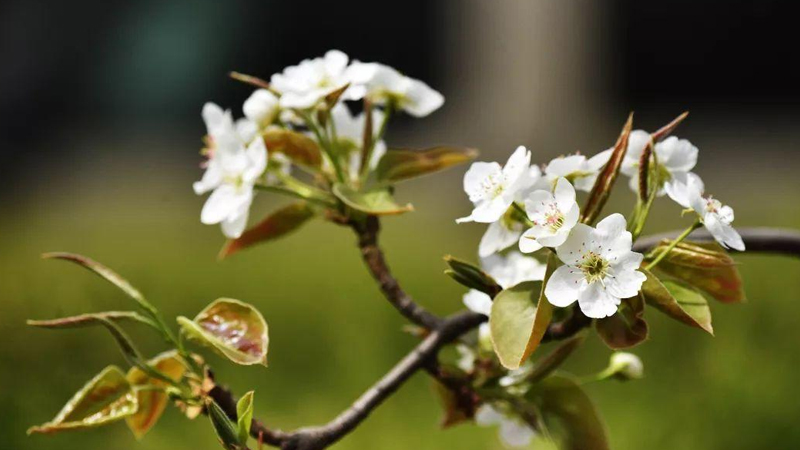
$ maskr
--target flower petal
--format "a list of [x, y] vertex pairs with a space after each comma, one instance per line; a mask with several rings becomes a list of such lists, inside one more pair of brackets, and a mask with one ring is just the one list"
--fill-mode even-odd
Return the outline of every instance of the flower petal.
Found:
[[488, 294], [471, 288], [468, 292], [464, 294], [462, 299], [465, 306], [470, 310], [477, 313], [482, 314], [488, 317], [491, 314], [492, 300]]
[[576, 195], [575, 190], [571, 183], [566, 178], [560, 177], [557, 181], [554, 193], [554, 196], [559, 210], [564, 213], [570, 210], [575, 204]]
[[617, 312], [617, 306], [620, 304], [621, 300], [612, 296], [598, 281], [590, 284], [584, 291], [582, 291], [578, 300], [581, 311], [588, 317], [598, 319], [609, 317]]
[[523, 233], [519, 240], [519, 248], [521, 252], [526, 253], [531, 253], [540, 249], [544, 247], [536, 240], [536, 235], [538, 231], [531, 228]]
[[566, 265], [564, 265], [555, 270], [547, 282], [545, 289], [545, 295], [548, 301], [555, 306], [562, 307], [568, 306], [578, 300], [585, 283], [584, 277], [582, 273], [579, 269]]
[[504, 223], [502, 219], [489, 225], [480, 242], [478, 252], [480, 257], [483, 258], [505, 249], [517, 242], [522, 232], [519, 226], [515, 226], [515, 229], [509, 229]]

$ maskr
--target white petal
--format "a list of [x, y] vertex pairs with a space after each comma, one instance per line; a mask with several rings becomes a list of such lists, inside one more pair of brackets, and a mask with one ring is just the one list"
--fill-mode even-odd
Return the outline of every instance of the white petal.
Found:
[[288, 109], [307, 109], [317, 104], [329, 92], [324, 89], [313, 89], [313, 90], [302, 92], [285, 92], [280, 98], [280, 107]]
[[547, 282], [545, 289], [545, 295], [548, 301], [552, 304], [559, 307], [565, 307], [575, 302], [579, 297], [585, 281], [583, 274], [579, 269], [570, 266], [564, 265], [555, 270]]
[[246, 143], [251, 142], [258, 132], [258, 127], [256, 123], [246, 118], [236, 120], [235, 127], [237, 132], [242, 141]]
[[464, 176], [463, 185], [464, 190], [468, 195], [472, 202], [476, 202], [485, 198], [489, 193], [485, 191], [483, 183], [491, 177], [501, 178], [502, 170], [499, 164], [495, 162], [474, 162]]
[[489, 316], [491, 312], [492, 301], [489, 295], [483, 292], [473, 289], [472, 289], [463, 295], [463, 302], [466, 307], [472, 311], [484, 315]]
[[583, 171], [586, 161], [585, 155], [571, 155], [569, 156], [556, 158], [550, 161], [545, 170], [546, 174], [555, 178], [563, 176], [566, 177], [576, 172]]
[[246, 117], [252, 121], [263, 126], [267, 125], [274, 120], [279, 111], [279, 100], [273, 93], [265, 89], [258, 89], [250, 95], [243, 105], [243, 112]]
[[521, 252], [526, 253], [532, 253], [544, 247], [537, 242], [535, 234], [537, 230], [529, 229], [523, 233], [519, 240], [519, 248]]
[[605, 166], [608, 162], [613, 153], [613, 149], [608, 149], [603, 151], [588, 159], [587, 164], [589, 171], [593, 172], [597, 172]]
[[525, 201], [525, 209], [527, 214], [532, 220], [536, 220], [535, 218], [547, 211], [550, 205], [555, 202], [555, 197], [548, 190], [538, 190], [531, 193]]
[[253, 183], [257, 178], [261, 176], [266, 168], [267, 162], [267, 149], [263, 138], [259, 137], [253, 140], [247, 148], [246, 152], [248, 160], [248, 166], [244, 171], [242, 176], [245, 182], [249, 183]]
[[402, 107], [406, 112], [415, 117], [425, 117], [441, 107], [444, 102], [444, 96], [423, 82], [411, 78], [409, 86], [404, 98], [406, 100], [401, 103]]
[[484, 258], [494, 253], [505, 249], [517, 242], [521, 234], [521, 229], [511, 229], [507, 228], [502, 219], [489, 225], [480, 242], [479, 247], [479, 257]]
[[625, 270], [621, 268], [613, 268], [609, 273], [605, 280], [607, 290], [610, 295], [619, 298], [628, 298], [637, 295], [646, 277], [643, 273], [637, 270]]
[[578, 223], [571, 231], [566, 241], [556, 249], [559, 259], [566, 264], [577, 265], [582, 258], [585, 249], [588, 242], [590, 242], [593, 229], [589, 226], [584, 224]]
[[505, 418], [502, 414], [489, 404], [485, 403], [480, 406], [476, 412], [474, 417], [477, 424], [481, 426], [487, 426], [491, 425], [498, 424]]
[[513, 447], [520, 447], [528, 445], [536, 434], [527, 424], [517, 420], [506, 419], [501, 422], [500, 427], [500, 436], [502, 441], [507, 445]]
[[222, 181], [222, 173], [216, 161], [210, 160], [201, 180], [193, 184], [193, 189], [196, 194], [199, 195], [203, 194], [217, 187]]
[[567, 212], [575, 205], [576, 193], [572, 185], [566, 178], [560, 177], [557, 182], [555, 187], [554, 196], [559, 210], [563, 213]]
[[620, 303], [620, 299], [610, 295], [604, 287], [598, 282], [594, 282], [589, 285], [580, 295], [578, 300], [581, 311], [588, 317], [598, 319], [608, 317], [616, 313], [617, 307]]
[[201, 222], [205, 224], [214, 224], [219, 223], [239, 210], [244, 205], [249, 205], [252, 199], [252, 190], [238, 190], [231, 185], [223, 184], [214, 190], [207, 200], [201, 212]]
[[656, 149], [658, 156], [665, 154], [664, 162], [660, 158], [659, 162], [671, 172], [678, 171], [687, 172], [693, 169], [697, 162], [699, 152], [697, 147], [693, 146], [688, 140], [671, 137], [666, 140], [657, 144]]
[[500, 219], [505, 213], [511, 205], [512, 201], [499, 196], [498, 198], [482, 202], [477, 205], [470, 216], [472, 221], [482, 223], [491, 223]]
[[524, 180], [523, 175], [529, 170], [531, 155], [529, 151], [523, 146], [519, 146], [512, 154], [509, 158], [502, 170], [505, 179], [509, 186], [513, 184], [518, 190], [521, 185], [520, 180]]
[[550, 247], [554, 248], [559, 246], [563, 244], [568, 238], [571, 229], [561, 226], [555, 233], [549, 233], [541, 236], [537, 238], [538, 243], [545, 247]]
[[341, 51], [337, 50], [331, 50], [326, 53], [324, 57], [325, 69], [328, 74], [333, 75], [337, 75], [343, 73], [346, 67], [349, 60], [348, 56]]
[[234, 239], [239, 238], [245, 230], [249, 214], [249, 207], [245, 207], [237, 214], [229, 217], [222, 221], [221, 226], [224, 235], [229, 238]]

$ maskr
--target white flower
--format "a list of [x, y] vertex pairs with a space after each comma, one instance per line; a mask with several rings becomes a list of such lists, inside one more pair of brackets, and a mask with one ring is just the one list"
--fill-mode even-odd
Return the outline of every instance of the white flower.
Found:
[[[482, 259], [481, 264], [483, 268], [503, 289], [511, 287], [524, 281], [530, 281], [543, 280], [546, 266], [535, 258], [525, 256], [517, 252], [511, 252], [507, 256], [495, 255]], [[488, 294], [471, 288], [463, 297], [463, 303], [469, 310], [489, 317], [491, 313], [492, 299]], [[490, 331], [488, 323], [483, 323], [479, 328], [479, 339], [483, 341], [489, 337]]]
[[254, 139], [248, 146], [242, 137], [233, 122], [229, 111], [224, 111], [213, 103], [207, 103], [203, 109], [203, 115], [212, 143], [212, 147], [206, 170], [201, 180], [193, 185], [195, 193], [199, 195], [214, 190], [201, 211], [201, 222], [205, 224], [214, 224], [221, 223], [223, 232], [228, 238], [238, 238], [246, 226], [249, 210], [253, 197], [253, 186], [266, 169], [267, 159], [267, 150], [263, 139]]
[[444, 102], [444, 97], [422, 81], [405, 76], [393, 68], [379, 63], [368, 63], [354, 62], [348, 70], [349, 78], [355, 82], [365, 84], [367, 97], [376, 104], [385, 104], [390, 101], [394, 103], [396, 107], [415, 117], [423, 117], [430, 114], [442, 106]]
[[561, 176], [567, 179], [574, 185], [575, 189], [587, 192], [590, 192], [600, 171], [609, 160], [613, 150], [608, 149], [588, 159], [584, 155], [578, 154], [555, 158], [545, 167], [544, 172], [546, 178], [553, 186]]
[[734, 219], [734, 211], [730, 206], [724, 205], [718, 200], [710, 196], [704, 197], [704, 185], [700, 177], [693, 173], [689, 173], [685, 183], [677, 182], [666, 185], [665, 190], [672, 199], [685, 208], [690, 208], [697, 213], [705, 227], [719, 243], [725, 247], [741, 251], [745, 251], [745, 245], [737, 231], [731, 225]]
[[245, 117], [262, 128], [271, 124], [280, 113], [279, 100], [273, 93], [265, 89], [258, 89], [252, 93], [248, 99], [243, 103], [243, 112]]
[[280, 101], [280, 107], [287, 108], [307, 109], [314, 106], [327, 95], [351, 83], [347, 90], [340, 97], [345, 100], [357, 100], [362, 99], [365, 91], [364, 86], [353, 82], [347, 72], [349, 56], [338, 50], [330, 50], [322, 57], [304, 60], [297, 65], [286, 67], [282, 73], [272, 75], [270, 82], [271, 87], [281, 94]]
[[545, 296], [554, 306], [565, 307], [578, 300], [581, 311], [587, 316], [593, 318], [604, 318], [614, 314], [622, 299], [636, 296], [646, 278], [644, 274], [637, 270], [642, 262], [643, 254], [632, 252], [632, 234], [626, 230], [626, 222], [622, 214], [612, 214], [597, 224], [596, 229], [581, 223], [576, 225], [565, 242], [555, 250], [559, 258], [564, 264], [553, 273], [545, 288]]
[[643, 364], [640, 358], [633, 354], [625, 352], [616, 352], [611, 355], [608, 371], [618, 377], [626, 380], [637, 379], [641, 379], [644, 375], [644, 369]]
[[533, 226], [523, 233], [519, 241], [519, 247], [522, 252], [528, 253], [538, 250], [543, 247], [557, 247], [565, 242], [571, 231], [578, 221], [579, 215], [579, 207], [577, 203], [575, 190], [569, 181], [563, 177], [558, 179], [554, 193], [544, 190], [539, 190], [532, 193], [525, 202], [526, 213], [533, 224]]
[[457, 367], [463, 371], [469, 373], [473, 371], [475, 367], [475, 363], [477, 355], [473, 349], [466, 345], [462, 344], [456, 345], [456, 350], [459, 355], [459, 357], [456, 363]]
[[[654, 148], [658, 164], [660, 185], [657, 195], [662, 196], [665, 191], [665, 185], [675, 183], [686, 183], [687, 177], [696, 164], [699, 150], [687, 140], [670, 137], [656, 144]], [[650, 141], [650, 134], [642, 130], [636, 130], [631, 133], [627, 151], [621, 167], [621, 172], [630, 177], [630, 188], [634, 191], [638, 191], [639, 164], [642, 153]]]
[[527, 174], [529, 170], [531, 153], [523, 146], [519, 146], [503, 168], [496, 162], [479, 162], [473, 163], [465, 175], [463, 185], [465, 191], [475, 206], [472, 215], [455, 220], [457, 223], [470, 222], [490, 223], [499, 220], [513, 202], [518, 191], [526, 186], [528, 179]]
[[[363, 112], [354, 117], [346, 105], [339, 103], [331, 111], [331, 117], [334, 123], [340, 145], [344, 145], [349, 153], [349, 171], [352, 179], [357, 179], [360, 168], [361, 152], [363, 144], [363, 133], [366, 120], [366, 116]], [[374, 170], [387, 150], [386, 144], [382, 139], [374, 143], [369, 163], [369, 168]], [[372, 110], [373, 140], [378, 137], [380, 125], [385, 115], [382, 111], [376, 109]]]
[[520, 447], [528, 445], [537, 433], [527, 424], [520, 419], [515, 417], [511, 417], [503, 414], [489, 404], [483, 403], [476, 412], [475, 416], [475, 420], [478, 425], [483, 426], [499, 425], [500, 429], [499, 434], [502, 441], [507, 445], [511, 447]]

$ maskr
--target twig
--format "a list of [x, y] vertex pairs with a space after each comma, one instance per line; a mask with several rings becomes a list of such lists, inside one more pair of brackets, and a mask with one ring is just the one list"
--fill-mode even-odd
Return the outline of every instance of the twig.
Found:
[[437, 328], [443, 320], [416, 303], [402, 288], [391, 272], [385, 260], [383, 253], [378, 244], [378, 237], [380, 230], [380, 223], [375, 216], [370, 216], [362, 222], [353, 222], [351, 225], [358, 237], [358, 245], [361, 251], [362, 257], [370, 272], [377, 282], [386, 299], [405, 317], [416, 324], [432, 330]]
[[[486, 316], [471, 312], [462, 312], [443, 319], [434, 315], [415, 303], [400, 287], [397, 281], [392, 276], [377, 245], [378, 220], [368, 220], [364, 226], [352, 225], [359, 236], [359, 245], [367, 265], [389, 301], [408, 319], [431, 330], [430, 334], [374, 385], [357, 399], [353, 404], [325, 425], [303, 428], [290, 432], [269, 429], [256, 419], [252, 422], [251, 435], [267, 444], [286, 450], [318, 450], [323, 449], [344, 437], [368, 417], [370, 413], [389, 397], [418, 370], [423, 369], [456, 393], [470, 395], [477, 401], [478, 397], [463, 380], [447, 376], [436, 363], [436, 357], [440, 348], [486, 321]], [[760, 228], [746, 228], [739, 230], [749, 252], [765, 252], [800, 256], [800, 231]], [[572, 336], [591, 324], [591, 320], [575, 308], [572, 315], [563, 321], [551, 324], [545, 335], [545, 340], [562, 340]], [[209, 393], [232, 419], [236, 419], [236, 401], [232, 393], [224, 387], [217, 386]], [[673, 232], [642, 238], [634, 244], [634, 251], [645, 251], [657, 245], [661, 240], [679, 234]], [[711, 237], [706, 233], [700, 232], [690, 237], [703, 239]]]

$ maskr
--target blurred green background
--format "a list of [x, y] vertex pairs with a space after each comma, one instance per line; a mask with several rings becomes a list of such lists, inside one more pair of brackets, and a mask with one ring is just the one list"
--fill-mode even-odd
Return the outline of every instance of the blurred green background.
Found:
[[[528, 145], [539, 163], [578, 149], [590, 155], [611, 146], [628, 111], [636, 109], [638, 126], [652, 130], [688, 108], [693, 113], [679, 132], [702, 149], [698, 172], [707, 180], [708, 190], [736, 208], [736, 225], [800, 227], [798, 165], [798, 70], [793, 61], [765, 55], [760, 48], [791, 51], [791, 2], [747, 2], [694, 5], [686, 1], [647, 7], [637, 2], [560, 2], [408, 1], [397, 7], [395, 17], [379, 20], [372, 1], [338, 2], [333, 7], [307, 2], [222, 3], [203, 0], [192, 5], [152, 1], [72, 2], [6, 1], [0, 10], [0, 57], [8, 63], [0, 75], [3, 158], [0, 197], [0, 296], [4, 318], [0, 323], [0, 433], [4, 448], [17, 449], [213, 449], [218, 447], [205, 417], [190, 423], [171, 408], [156, 428], [138, 444], [122, 423], [87, 432], [25, 437], [27, 427], [51, 419], [73, 392], [107, 364], [125, 364], [112, 341], [99, 329], [52, 331], [26, 328], [24, 320], [130, 307], [129, 301], [113, 288], [77, 266], [38, 259], [43, 251], [71, 251], [88, 255], [124, 274], [170, 317], [195, 314], [216, 297], [234, 297], [258, 306], [271, 325], [270, 368], [238, 367], [209, 355], [218, 377], [238, 392], [256, 390], [256, 413], [269, 425], [285, 429], [325, 422], [347, 406], [411, 348], [416, 340], [400, 331], [404, 321], [382, 298], [361, 262], [349, 231], [317, 220], [287, 239], [247, 251], [221, 263], [215, 257], [223, 242], [219, 229], [198, 223], [203, 198], [192, 195], [190, 183], [200, 176], [201, 103], [210, 98], [239, 113], [249, 89], [225, 78], [229, 69], [267, 76], [287, 65], [337, 47], [360, 59], [384, 61], [425, 80], [446, 94], [446, 106], [426, 121], [401, 120], [389, 132], [389, 145], [421, 145], [447, 142], [479, 147], [486, 159], [504, 160], [517, 144]], [[644, 360], [647, 378], [633, 383], [600, 383], [587, 388], [607, 423], [614, 449], [739, 449], [800, 447], [798, 390], [800, 261], [775, 256], [739, 256], [749, 301], [740, 305], [713, 304], [715, 338], [647, 311], [652, 338], [634, 350]], [[395, 274], [420, 303], [443, 315], [460, 309], [462, 289], [442, 274], [445, 253], [473, 260], [483, 226], [454, 224], [470, 207], [459, 185], [464, 167], [400, 186], [398, 196], [415, 204], [417, 212], [384, 220], [384, 247]], [[426, 377], [418, 374], [335, 449], [502, 448], [494, 430], [465, 425], [439, 432], [439, 408]], [[578, 375], [602, 369], [610, 352], [594, 336], [566, 367]], [[666, 200], [658, 202], [647, 232], [659, 232], [683, 226], [677, 206]], [[160, 352], [162, 343], [145, 329], [130, 328], [147, 353]], [[632, 195], [621, 185], [607, 211], [629, 212]], [[281, 204], [282, 199], [259, 194], [253, 218]], [[661, 31], [678, 22], [686, 22], [679, 37]], [[297, 39], [297, 27], [304, 28], [309, 39]]]

